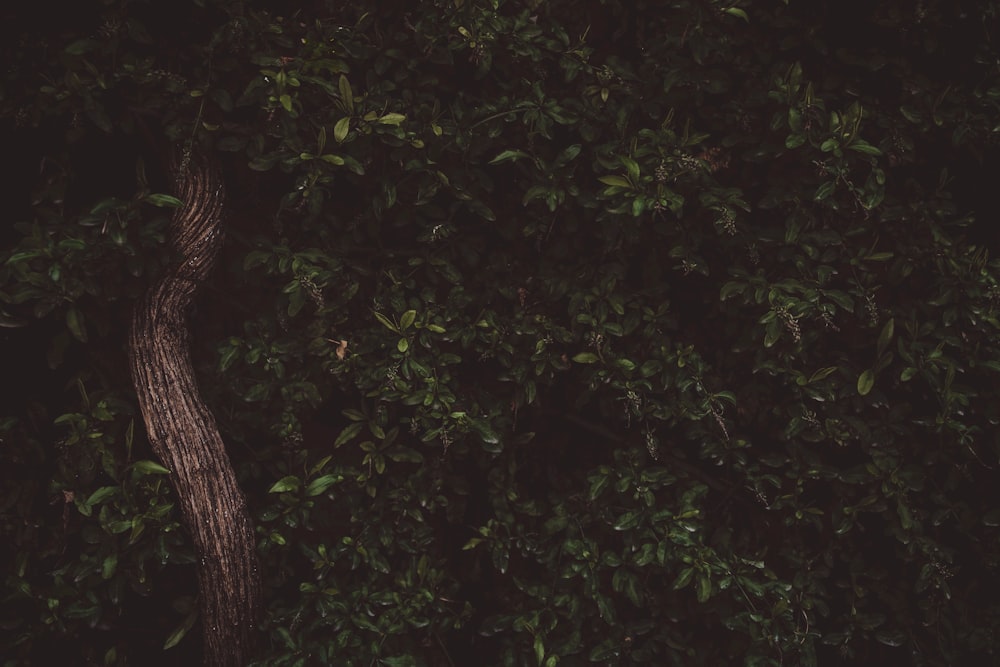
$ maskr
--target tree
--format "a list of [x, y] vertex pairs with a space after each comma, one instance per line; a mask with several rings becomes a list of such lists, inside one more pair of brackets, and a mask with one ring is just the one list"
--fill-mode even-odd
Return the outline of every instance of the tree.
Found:
[[204, 619], [206, 663], [214, 665], [245, 665], [253, 656], [253, 640], [259, 613], [259, 578], [254, 533], [247, 507], [211, 411], [200, 398], [191, 361], [186, 313], [198, 286], [210, 272], [222, 243], [220, 220], [224, 203], [224, 187], [216, 170], [202, 158], [182, 157], [175, 171], [182, 205], [174, 219], [171, 237], [177, 258], [136, 307], [129, 338], [129, 359], [134, 385], [152, 449], [171, 472], [186, 525], [192, 535], [198, 563], [202, 615]]
[[[989, 3], [672, 2], [457, 1], [405, 5], [309, 3], [287, 14], [265, 2], [153, 4], [107, 0], [65, 17], [8, 8], [27, 37], [8, 41], [0, 114], [22, 173], [7, 186], [18, 223], [4, 234], [0, 294], [6, 348], [30, 369], [5, 402], [3, 512], [6, 650], [17, 660], [44, 663], [61, 644], [80, 648], [83, 662], [107, 663], [197, 649], [187, 633], [201, 624], [205, 661], [241, 665], [259, 638], [258, 664], [689, 664], [970, 663], [996, 653], [999, 500], [990, 490], [1000, 456], [994, 388], [1000, 365], [993, 201], [982, 186], [997, 158], [996, 4]], [[264, 615], [255, 631], [258, 571]]]

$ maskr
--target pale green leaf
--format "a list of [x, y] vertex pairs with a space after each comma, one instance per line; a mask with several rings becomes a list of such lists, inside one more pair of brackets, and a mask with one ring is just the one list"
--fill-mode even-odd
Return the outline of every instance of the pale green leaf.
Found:
[[334, 138], [337, 143], [342, 143], [347, 137], [350, 127], [350, 117], [344, 117], [337, 121], [334, 128]]
[[735, 17], [742, 18], [744, 21], [749, 22], [749, 18], [747, 14], [743, 9], [736, 7], [729, 7], [724, 10], [725, 13]]
[[401, 124], [405, 119], [405, 115], [397, 113], [389, 113], [380, 117], [378, 120], [379, 123], [384, 124], [397, 126]]
[[872, 370], [868, 369], [863, 372], [858, 378], [857, 383], [857, 390], [860, 396], [865, 396], [870, 392], [874, 385], [874, 374]]
[[269, 488], [268, 493], [282, 493], [297, 490], [301, 485], [301, 480], [295, 476], [290, 475], [284, 477], [277, 481]]
[[407, 310], [401, 315], [400, 319], [400, 323], [399, 327], [400, 331], [404, 331], [408, 329], [412, 325], [416, 318], [416, 310]]

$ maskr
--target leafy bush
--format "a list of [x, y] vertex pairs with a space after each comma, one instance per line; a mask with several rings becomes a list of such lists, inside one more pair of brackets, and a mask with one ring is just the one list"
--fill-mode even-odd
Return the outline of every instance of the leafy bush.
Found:
[[[999, 504], [991, 485], [1000, 459], [996, 389], [1000, 365], [993, 198], [979, 191], [997, 158], [996, 4], [777, 2], [537, 2], [315, 3], [288, 13], [264, 3], [185, 2], [169, 10], [112, 0], [76, 23], [26, 22], [46, 43], [11, 49], [0, 110], [22, 169], [42, 170], [23, 191], [11, 191], [23, 219], [4, 239], [0, 294], [6, 348], [26, 369], [5, 403], [2, 523], [7, 664], [39, 663], [56, 647], [74, 645], [83, 664], [179, 661], [197, 653], [192, 549], [180, 528], [166, 469], [150, 460], [121, 353], [130, 306], [170, 257], [162, 242], [173, 199], [160, 160], [168, 150], [207, 152], [224, 165], [230, 190], [227, 247], [193, 317], [201, 383], [227, 441], [256, 519], [267, 607], [262, 665], [613, 664], [973, 664], [996, 654]], [[92, 173], [107, 153], [138, 167]]]

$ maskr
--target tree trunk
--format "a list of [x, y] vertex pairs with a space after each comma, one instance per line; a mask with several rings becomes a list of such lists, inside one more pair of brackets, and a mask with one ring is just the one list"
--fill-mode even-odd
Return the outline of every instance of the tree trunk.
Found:
[[222, 243], [221, 216], [225, 196], [221, 176], [206, 160], [186, 160], [175, 170], [177, 195], [183, 202], [172, 220], [170, 238], [178, 257], [134, 310], [130, 340], [130, 367], [146, 429], [154, 452], [171, 471], [170, 476], [198, 557], [198, 573], [206, 665], [244, 667], [251, 660], [260, 607], [260, 586], [253, 524], [213, 416], [199, 395], [190, 354], [187, 315], [195, 290], [211, 270]]

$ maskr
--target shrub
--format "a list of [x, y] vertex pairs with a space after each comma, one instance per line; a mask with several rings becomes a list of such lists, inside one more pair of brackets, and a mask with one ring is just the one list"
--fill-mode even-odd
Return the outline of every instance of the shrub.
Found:
[[[199, 376], [255, 515], [266, 603], [263, 665], [613, 664], [972, 664], [997, 651], [997, 433], [998, 287], [989, 219], [998, 209], [981, 187], [997, 158], [996, 4], [777, 2], [465, 2], [309, 4], [286, 14], [264, 2], [203, 2], [163, 9], [113, 0], [75, 24], [31, 23], [47, 45], [13, 51], [0, 109], [24, 169], [43, 169], [20, 200], [22, 221], [6, 237], [0, 280], [6, 343], [30, 346], [28, 391], [11, 393], [3, 429], [4, 624], [11, 663], [35, 661], [58, 642], [79, 647], [82, 661], [115, 664], [197, 651], [192, 548], [180, 528], [166, 469], [150, 459], [120, 350], [131, 304], [170, 259], [163, 240], [173, 199], [161, 160], [168, 150], [204, 152], [224, 167], [229, 191], [228, 242], [192, 318]], [[136, 175], [91, 173], [105, 152], [137, 165]]]

